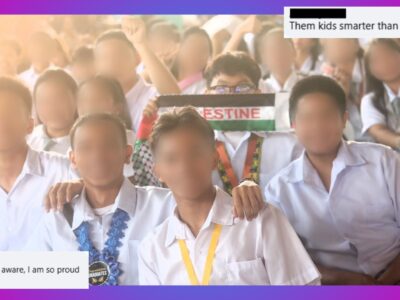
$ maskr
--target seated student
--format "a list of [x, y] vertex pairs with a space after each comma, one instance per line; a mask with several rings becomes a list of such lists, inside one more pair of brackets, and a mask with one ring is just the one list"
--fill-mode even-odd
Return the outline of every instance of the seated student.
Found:
[[28, 51], [28, 56], [30, 63], [30, 68], [26, 70], [19, 74], [19, 77], [32, 91], [34, 87], [39, 76], [51, 66], [51, 61], [54, 53], [55, 47], [54, 41], [47, 33], [43, 32], [35, 32], [30, 39], [26, 48]]
[[[107, 278], [103, 281], [99, 278], [94, 277], [90, 279], [91, 284], [120, 285], [130, 285], [138, 283], [137, 267], [137, 246], [141, 239], [170, 215], [175, 204], [169, 190], [155, 187], [135, 187], [123, 174], [123, 165], [131, 159], [132, 147], [127, 142], [124, 123], [118, 118], [108, 113], [98, 113], [84, 116], [77, 121], [71, 131], [71, 140], [72, 150], [70, 154], [70, 159], [73, 165], [82, 177], [83, 190], [81, 185], [78, 192], [79, 196], [72, 201], [69, 209], [64, 209], [64, 214], [56, 212], [48, 214], [31, 239], [26, 250], [79, 251], [89, 251], [90, 272], [96, 272], [102, 267], [109, 268]], [[54, 195], [63, 190], [55, 187]], [[262, 203], [251, 203], [259, 208]]]
[[69, 69], [73, 78], [75, 79], [78, 84], [83, 82], [87, 80], [95, 75], [94, 58], [94, 52], [92, 47], [82, 46], [75, 50], [72, 55], [71, 62]]
[[[171, 196], [176, 202], [177, 206], [174, 215], [170, 217], [145, 238], [139, 248], [139, 283], [146, 285], [238, 285], [242, 284], [253, 285], [302, 285], [319, 283], [319, 273], [286, 218], [274, 206], [269, 206], [260, 213], [258, 217], [250, 222], [244, 220], [235, 223], [232, 211], [232, 199], [228, 194], [212, 184], [212, 173], [218, 162], [218, 155], [216, 151], [214, 133], [209, 123], [191, 108], [184, 109], [161, 115], [154, 127], [150, 140], [156, 174], [171, 190]], [[237, 246], [238, 241], [244, 244], [241, 248]]]
[[36, 227], [45, 213], [43, 206], [43, 201], [51, 186], [60, 181], [71, 179], [75, 177], [71, 171], [68, 159], [58, 155], [45, 152], [38, 152], [30, 148], [26, 142], [26, 136], [33, 130], [33, 120], [31, 116], [32, 103], [29, 89], [16, 80], [0, 76], [0, 250], [2, 251], [22, 249], [32, 232]]
[[77, 85], [73, 78], [66, 72], [60, 69], [51, 69], [42, 74], [38, 79], [33, 92], [34, 100], [34, 105], [39, 125], [35, 127], [32, 133], [28, 138], [28, 144], [34, 149], [40, 151], [51, 151], [66, 155], [70, 147], [69, 136], [69, 132], [73, 124], [77, 117], [76, 99]]
[[[131, 130], [132, 124], [125, 96], [119, 83], [114, 79], [100, 75], [94, 77], [83, 82], [79, 87], [77, 99], [77, 103], [78, 113], [80, 117], [88, 114], [106, 112], [118, 116], [123, 122], [126, 128], [126, 132], [128, 144], [133, 147], [135, 144], [135, 133]], [[126, 163], [124, 170], [124, 175], [127, 177], [133, 176], [133, 170], [131, 159], [128, 165]]]
[[365, 92], [365, 69], [363, 59], [364, 52], [359, 43], [358, 39], [322, 39], [322, 45], [324, 62], [321, 66], [321, 71], [323, 75], [329, 76], [338, 81], [346, 93], [347, 99], [347, 110], [349, 113], [349, 123], [344, 132], [348, 140], [366, 141], [370, 141], [370, 137], [362, 133], [362, 124], [360, 110], [361, 100]]
[[[153, 98], [158, 94], [177, 94], [181, 92], [173, 76], [165, 66], [155, 55], [151, 50], [146, 39], [145, 25], [141, 19], [135, 18], [124, 17], [122, 24], [123, 31], [108, 31], [104, 33], [97, 39], [94, 51], [95, 53], [95, 63], [96, 73], [112, 77], [119, 81], [124, 91], [127, 100], [130, 113], [133, 124], [132, 129], [137, 133], [143, 110], [149, 100]], [[136, 68], [141, 60], [143, 62], [154, 86], [147, 84], [136, 72]]]
[[[213, 175], [213, 182], [231, 194], [231, 189], [243, 180], [250, 179], [255, 180], [264, 189], [268, 182], [279, 171], [300, 155], [301, 149], [294, 135], [290, 133], [276, 132], [261, 133], [257, 132], [254, 133], [245, 131], [232, 131], [226, 132], [220, 131], [216, 131], [215, 135], [218, 147], [220, 157], [222, 157], [221, 162]], [[207, 89], [206, 93], [215, 94], [244, 93], [261, 93], [257, 86], [261, 76], [260, 70], [256, 62], [247, 55], [240, 52], [221, 54], [213, 62], [207, 70], [205, 74], [207, 82]], [[255, 157], [251, 163], [254, 167], [254, 171], [250, 173], [244, 172], [246, 159], [248, 151], [253, 151], [249, 145], [256, 143], [256, 148], [261, 148], [260, 157]], [[151, 102], [145, 110], [145, 114], [144, 123], [150, 123], [155, 120], [157, 111], [156, 102]], [[138, 164], [149, 167], [152, 163], [146, 163], [140, 162], [140, 151], [134, 154], [134, 165]], [[233, 169], [232, 176], [224, 176], [226, 171], [223, 165]], [[153, 171], [149, 168], [146, 173], [151, 175]]]
[[203, 94], [206, 88], [206, 83], [203, 74], [210, 59], [212, 54], [212, 43], [210, 38], [205, 30], [197, 27], [191, 27], [184, 32], [177, 57], [172, 69], [173, 73], [177, 79], [182, 94]]
[[314, 38], [294, 38], [292, 39], [296, 54], [295, 61], [295, 67], [297, 71], [303, 74], [315, 74], [320, 72], [321, 65], [320, 54], [320, 44], [318, 39]]
[[271, 180], [265, 191], [266, 200], [279, 207], [286, 215], [322, 274], [322, 284], [400, 284], [400, 156], [386, 146], [368, 143], [347, 142], [342, 139], [342, 133], [347, 120], [346, 103], [346, 96], [342, 88], [333, 79], [323, 76], [312, 76], [298, 82], [292, 91], [290, 102], [292, 121], [297, 135], [305, 150], [302, 156], [294, 161]]
[[366, 132], [375, 139], [375, 141], [389, 146], [400, 151], [400, 97], [398, 96], [400, 92], [400, 44], [398, 40], [392, 39], [376, 39], [371, 42], [366, 55], [367, 87], [368, 94], [363, 97], [361, 104], [361, 113], [363, 125], [363, 132]]
[[10, 39], [0, 39], [0, 76], [5, 76], [16, 77], [18, 72], [18, 67], [20, 62], [21, 50], [20, 46], [17, 41]]
[[272, 93], [275, 92], [290, 92], [297, 81], [304, 77], [304, 74], [297, 73], [295, 69], [295, 49], [292, 40], [284, 38], [283, 30], [280, 28], [275, 28], [268, 31], [260, 42], [261, 52], [261, 59], [263, 63], [269, 71], [270, 75], [260, 83], [260, 89], [264, 92]]

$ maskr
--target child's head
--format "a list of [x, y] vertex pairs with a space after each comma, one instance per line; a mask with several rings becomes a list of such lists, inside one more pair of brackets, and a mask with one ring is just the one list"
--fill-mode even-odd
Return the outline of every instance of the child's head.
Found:
[[363, 51], [359, 44], [358, 39], [331, 38], [333, 39], [322, 39], [321, 43], [323, 51], [324, 59], [329, 63], [335, 66], [339, 66], [356, 60], [357, 58], [361, 58], [363, 55]]
[[33, 126], [33, 119], [31, 118], [32, 104], [31, 95], [29, 89], [17, 80], [6, 77], [0, 77], [0, 151], [11, 151], [25, 144], [25, 137], [32, 132]]
[[206, 67], [209, 60], [212, 54], [212, 44], [211, 40], [206, 31], [198, 27], [191, 27], [184, 32], [179, 51], [177, 58], [178, 71], [183, 70], [188, 73], [192, 73], [203, 72]]
[[160, 21], [153, 24], [149, 27], [147, 38], [148, 37], [149, 44], [154, 53], [161, 59], [169, 66], [171, 65], [175, 58], [175, 55], [171, 55], [172, 52], [173, 54], [178, 47], [180, 40], [180, 35], [177, 27], [173, 24], [166, 21]]
[[38, 121], [42, 123], [49, 130], [53, 130], [60, 131], [64, 130], [69, 131], [73, 124], [77, 116], [76, 103], [77, 84], [73, 78], [66, 72], [60, 69], [51, 69], [42, 74], [37, 81], [35, 85], [33, 94]]
[[293, 87], [289, 100], [290, 104], [290, 114], [292, 122], [299, 140], [309, 152], [322, 155], [331, 153], [336, 150], [341, 140], [347, 119], [346, 104], [346, 96], [341, 86], [334, 80], [326, 76], [314, 75], [301, 80]]
[[18, 71], [18, 66], [20, 61], [21, 49], [19, 45], [16, 41], [12, 40], [0, 40], [0, 76], [15, 76]]
[[117, 80], [100, 75], [98, 75], [82, 83], [79, 87], [77, 100], [78, 112], [79, 116], [95, 113], [110, 113], [119, 117], [124, 123], [127, 128], [131, 128], [132, 124], [125, 96], [121, 86]]
[[126, 36], [124, 32], [119, 30], [112, 30], [104, 33], [97, 39], [95, 49], [95, 65], [97, 73], [115, 78], [120, 82], [125, 80], [135, 74], [135, 71], [140, 61], [138, 54], [131, 41]]
[[93, 48], [87, 46], [83, 46], [78, 48], [73, 52], [71, 62], [71, 69], [73, 76], [78, 83], [82, 82], [94, 76], [95, 75], [94, 56], [94, 52]]
[[85, 183], [98, 187], [109, 187], [120, 181], [123, 176], [123, 172], [124, 164], [129, 162], [132, 152], [132, 147], [127, 144], [126, 130], [124, 125], [121, 120], [117, 117], [107, 113], [100, 113], [87, 115], [78, 119], [72, 128], [70, 134], [71, 147], [70, 158], [73, 167], [76, 168]]
[[167, 113], [161, 115], [154, 127], [150, 139], [150, 144], [154, 159], [154, 170], [159, 179], [164, 183], [176, 194], [182, 197], [189, 198], [196, 198], [209, 188], [212, 183], [211, 175], [217, 164], [218, 158], [215, 148], [214, 132], [208, 122], [199, 115], [195, 109], [186, 106], [185, 108]]
[[281, 74], [285, 75], [290, 74], [294, 66], [295, 58], [295, 50], [291, 39], [285, 39], [283, 31], [281, 28], [275, 28], [268, 31], [260, 41], [261, 55], [261, 59], [263, 63], [272, 74]]
[[35, 32], [31, 37], [28, 43], [27, 49], [28, 53], [28, 57], [31, 63], [34, 65], [49, 66], [53, 58], [55, 51], [55, 43], [54, 39], [50, 37], [47, 33], [43, 32]]
[[214, 59], [211, 65], [206, 69], [205, 76], [207, 84], [207, 93], [219, 94], [236, 93], [256, 93], [260, 92], [258, 87], [261, 76], [261, 71], [257, 63], [248, 55], [242, 52], [233, 52], [231, 53], [223, 54]]

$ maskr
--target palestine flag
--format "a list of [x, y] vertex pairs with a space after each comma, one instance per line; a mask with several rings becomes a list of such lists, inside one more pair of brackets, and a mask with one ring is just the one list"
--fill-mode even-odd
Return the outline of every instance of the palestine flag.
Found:
[[210, 122], [211, 126], [216, 130], [223, 131], [265, 131], [286, 130], [290, 129], [288, 106], [288, 93], [280, 93], [278, 94], [230, 94], [216, 95], [212, 94], [196, 95], [174, 95], [158, 96], [157, 103], [160, 113], [170, 110], [176, 107], [191, 106], [197, 109], [200, 115]]

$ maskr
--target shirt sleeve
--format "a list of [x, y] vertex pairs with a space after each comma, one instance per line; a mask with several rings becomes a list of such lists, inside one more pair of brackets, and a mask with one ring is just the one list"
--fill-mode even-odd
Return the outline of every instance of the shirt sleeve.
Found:
[[368, 131], [372, 126], [379, 124], [386, 125], [386, 119], [384, 115], [374, 106], [373, 101], [373, 94], [371, 93], [366, 95], [362, 98], [361, 105], [361, 115], [363, 127], [362, 129], [362, 133], [364, 133]]
[[143, 240], [139, 246], [138, 257], [138, 262], [139, 284], [142, 285], [162, 285], [156, 273], [154, 264], [154, 260], [151, 256], [151, 252], [149, 248], [150, 236], [149, 236]]
[[264, 212], [261, 231], [263, 240], [263, 255], [271, 285], [314, 285], [319, 283], [320, 277], [318, 270], [312, 261], [299, 238], [287, 219], [280, 210], [273, 206], [269, 206]]
[[390, 149], [386, 149], [386, 150], [383, 160], [383, 164], [382, 168], [385, 174], [385, 178], [387, 183], [388, 189], [394, 205], [394, 208], [396, 212], [397, 222], [400, 228], [400, 154]]

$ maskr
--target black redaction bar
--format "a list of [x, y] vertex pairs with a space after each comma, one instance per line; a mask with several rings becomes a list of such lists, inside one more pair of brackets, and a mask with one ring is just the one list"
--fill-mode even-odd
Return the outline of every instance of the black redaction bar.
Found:
[[290, 18], [293, 19], [346, 19], [346, 8], [291, 8], [290, 11]]

